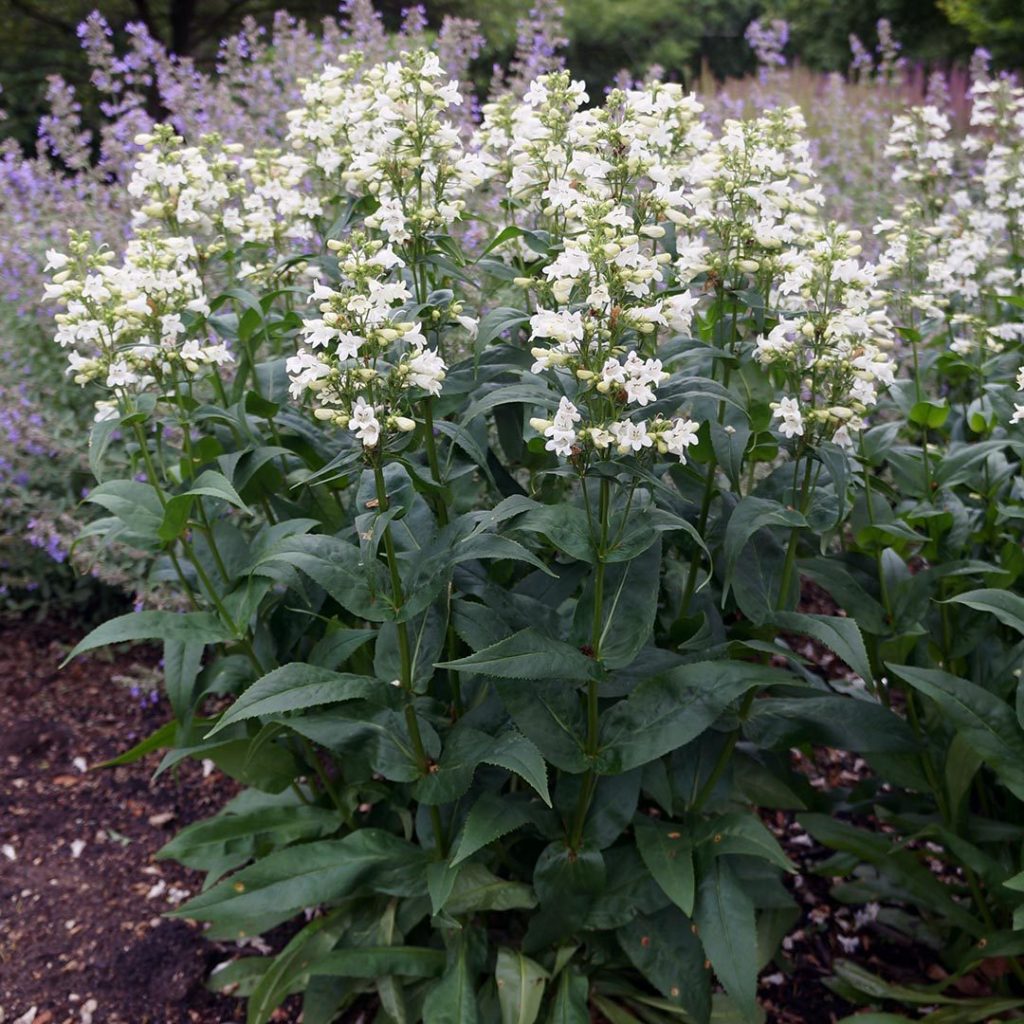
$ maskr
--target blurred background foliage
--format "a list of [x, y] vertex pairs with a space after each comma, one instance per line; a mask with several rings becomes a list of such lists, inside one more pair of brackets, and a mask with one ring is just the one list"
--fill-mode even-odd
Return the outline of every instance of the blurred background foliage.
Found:
[[[888, 18], [909, 59], [931, 67], [945, 68], [965, 62], [976, 45], [989, 49], [997, 66], [1016, 66], [1024, 49], [1024, 13], [1021, 0], [565, 0], [568, 67], [597, 91], [606, 86], [622, 68], [641, 76], [653, 63], [661, 66], [668, 77], [689, 82], [705, 68], [718, 78], [743, 75], [754, 68], [754, 57], [743, 41], [744, 30], [753, 18], [785, 18], [791, 29], [787, 55], [812, 69], [845, 71], [850, 61], [849, 35], [855, 34], [870, 48], [876, 44], [875, 27], [878, 18]], [[238, 29], [246, 16], [268, 25], [275, 10], [282, 7], [311, 23], [338, 13], [337, 0], [5, 0], [0, 5], [0, 79], [9, 116], [6, 131], [29, 146], [42, 111], [46, 75], [58, 73], [77, 86], [85, 81], [88, 71], [77, 47], [76, 27], [97, 5], [116, 32], [131, 21], [144, 21], [152, 35], [176, 53], [193, 57], [202, 68], [214, 64], [219, 40]], [[508, 61], [515, 46], [517, 20], [529, 13], [531, 0], [430, 0], [424, 5], [430, 25], [437, 26], [446, 14], [477, 19], [487, 42], [477, 66], [478, 85], [485, 93], [493, 63]], [[376, 5], [388, 27], [397, 27], [411, 0], [378, 0]]]

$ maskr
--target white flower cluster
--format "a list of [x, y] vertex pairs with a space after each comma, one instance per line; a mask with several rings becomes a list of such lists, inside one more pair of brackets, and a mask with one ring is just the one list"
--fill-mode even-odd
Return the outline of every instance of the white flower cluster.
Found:
[[239, 277], [265, 271], [273, 257], [289, 253], [292, 243], [315, 237], [315, 220], [323, 214], [322, 201], [306, 187], [311, 168], [300, 155], [275, 149], [261, 149], [248, 156], [240, 143], [225, 143], [216, 135], [207, 135], [191, 147], [167, 125], [158, 125], [150, 132], [135, 138], [144, 148], [133, 169], [127, 190], [139, 203], [132, 218], [135, 229], [162, 227], [170, 235], [189, 235], [203, 261], [223, 250], [255, 245], [268, 247], [269, 252], [259, 264], [248, 263], [238, 267]]
[[[211, 342], [204, 323], [210, 309], [195, 264], [197, 256], [193, 240], [144, 231], [128, 243], [121, 263], [110, 250], [94, 250], [88, 234], [72, 236], [68, 254], [49, 250], [46, 267], [53, 272], [52, 281], [46, 288], [44, 299], [59, 305], [55, 341], [68, 351], [69, 370], [78, 384], [99, 383], [122, 399], [181, 378], [191, 378], [205, 369], [232, 362], [232, 356], [224, 344]], [[111, 415], [114, 409], [109, 400], [97, 404], [101, 416]]]
[[683, 202], [676, 186], [685, 165], [706, 146], [710, 137], [699, 117], [703, 109], [693, 95], [686, 96], [676, 84], [656, 83], [643, 90], [613, 90], [602, 107], [580, 109], [590, 99], [582, 82], [572, 80], [567, 72], [558, 72], [535, 79], [521, 103], [508, 95], [486, 105], [476, 144], [496, 167], [511, 203], [536, 227], [572, 225], [582, 220], [586, 203], [596, 200], [629, 201], [639, 224], [663, 215], [666, 210]]
[[328, 246], [337, 253], [340, 282], [334, 286], [316, 283], [311, 300], [317, 303], [322, 316], [305, 321], [302, 334], [305, 344], [286, 363], [292, 398], [313, 397], [315, 418], [349, 429], [366, 448], [376, 448], [387, 431], [409, 432], [415, 428], [415, 421], [407, 414], [417, 393], [439, 395], [447, 368], [437, 351], [429, 347], [420, 322], [402, 317], [402, 306], [413, 297], [404, 281], [392, 279], [392, 272], [405, 264], [389, 245], [356, 232], [346, 242], [331, 241]]
[[289, 141], [297, 151], [310, 153], [315, 166], [323, 173], [326, 190], [354, 196], [373, 195], [379, 206], [366, 220], [366, 226], [382, 230], [393, 244], [402, 247], [432, 231], [442, 230], [461, 218], [466, 194], [479, 185], [493, 172], [481, 155], [466, 151], [449, 109], [463, 102], [457, 81], [446, 80], [438, 56], [425, 50], [402, 54], [400, 60], [362, 69], [360, 54], [354, 53], [303, 86], [304, 107], [289, 113]]
[[1024, 91], [1006, 81], [979, 80], [973, 84], [972, 133], [956, 144], [947, 117], [931, 106], [915, 108], [895, 119], [887, 150], [898, 162], [894, 173], [907, 195], [890, 218], [881, 219], [874, 230], [886, 240], [878, 271], [893, 284], [894, 311], [904, 325], [915, 328], [921, 318], [945, 322], [951, 352], [965, 358], [1002, 351], [1006, 341], [1020, 339], [1022, 326], [995, 308], [986, 308], [986, 294], [1010, 292], [1020, 284], [1021, 220], [1024, 203]]
[[613, 448], [620, 454], [638, 454], [647, 449], [655, 449], [660, 455], [672, 454], [685, 464], [687, 448], [697, 443], [699, 426], [694, 420], [678, 418], [670, 421], [658, 417], [651, 421], [613, 420], [601, 426], [585, 426], [577, 429], [576, 424], [582, 420], [581, 412], [575, 404], [563, 396], [553, 419], [531, 418], [530, 425], [547, 439], [545, 449], [565, 458], [576, 458], [582, 456], [588, 447], [601, 452]]
[[823, 199], [820, 187], [810, 184], [814, 171], [807, 140], [802, 136], [806, 125], [798, 107], [770, 111], [752, 120], [726, 120], [721, 135], [685, 170], [684, 183], [690, 210], [689, 215], [669, 214], [679, 230], [677, 272], [679, 283], [685, 286], [700, 274], [709, 274], [711, 282], [741, 287], [744, 275], [753, 275], [762, 288], [768, 285], [774, 272], [774, 255], [785, 246], [795, 243], [816, 220]]
[[789, 438], [808, 435], [808, 423], [813, 424], [814, 439], [832, 440], [844, 446], [851, 446], [854, 433], [863, 427], [862, 415], [878, 402], [878, 391], [894, 382], [896, 365], [890, 354], [894, 344], [894, 329], [885, 307], [888, 295], [877, 286], [876, 268], [860, 261], [860, 233], [834, 224], [808, 235], [801, 246], [785, 250], [778, 258], [780, 275], [769, 304], [791, 314], [756, 341], [756, 360], [777, 370], [791, 389], [798, 390], [800, 398], [790, 396], [773, 405], [774, 417], [780, 420], [780, 431]]

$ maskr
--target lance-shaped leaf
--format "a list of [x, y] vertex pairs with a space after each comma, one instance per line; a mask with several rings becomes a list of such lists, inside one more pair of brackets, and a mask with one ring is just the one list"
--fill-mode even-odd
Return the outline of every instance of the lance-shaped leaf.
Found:
[[589, 1006], [589, 983], [586, 977], [571, 970], [567, 970], [562, 973], [556, 993], [551, 1002], [546, 1024], [590, 1024], [591, 1018]]
[[[354, 615], [375, 622], [385, 621], [395, 618], [386, 578], [387, 572], [382, 562], [374, 559], [364, 561], [359, 548], [336, 537], [317, 535], [301, 535], [283, 538], [253, 566], [251, 571], [276, 578], [284, 567], [298, 569], [326, 591], [340, 605]], [[290, 582], [286, 574], [284, 582]]]
[[93, 630], [73, 648], [62, 664], [89, 650], [112, 644], [144, 640], [170, 640], [208, 644], [230, 641], [234, 637], [215, 614], [202, 612], [179, 613], [167, 611], [140, 611], [119, 616], [104, 623]]
[[641, 683], [630, 695], [607, 711], [601, 718], [598, 766], [603, 773], [618, 774], [652, 761], [696, 738], [715, 721], [728, 704], [752, 688], [793, 681], [792, 675], [764, 666], [740, 662], [710, 661], [686, 665]]
[[455, 865], [466, 859], [495, 840], [529, 822], [530, 816], [521, 805], [511, 802], [508, 798], [489, 792], [481, 795], [471, 809], [463, 826], [458, 844], [452, 856], [451, 864]]
[[711, 1006], [710, 977], [705, 965], [705, 952], [688, 916], [675, 907], [669, 907], [650, 916], [639, 916], [616, 932], [620, 944], [633, 964], [672, 1006], [682, 1008], [700, 1024], [706, 1024], [710, 1020]]
[[817, 615], [794, 612], [776, 612], [773, 618], [774, 624], [786, 631], [797, 633], [811, 637], [829, 648], [866, 682], [873, 683], [873, 677], [869, 659], [859, 627], [853, 619], [836, 616]]
[[725, 571], [726, 587], [732, 578], [739, 556], [758, 530], [768, 526], [801, 527], [808, 525], [802, 514], [776, 501], [753, 496], [746, 496], [737, 505], [730, 516], [724, 541]]
[[757, 939], [754, 905], [735, 876], [727, 860], [717, 858], [703, 878], [699, 889], [695, 915], [704, 948], [719, 980], [746, 1020], [753, 1022], [758, 1020], [756, 999], [757, 987]]
[[427, 993], [423, 1007], [423, 1024], [476, 1024], [480, 1018], [475, 989], [475, 975], [469, 964], [465, 941], [461, 941], [443, 976]]
[[1024, 598], [1007, 590], [979, 589], [964, 593], [950, 599], [949, 603], [962, 604], [973, 609], [990, 613], [1004, 624], [1024, 635]]
[[695, 896], [695, 879], [692, 842], [685, 834], [679, 824], [657, 822], [645, 816], [640, 816], [636, 818], [635, 830], [636, 844], [644, 863], [665, 894], [685, 913], [692, 916]]
[[435, 977], [443, 972], [446, 960], [444, 951], [421, 947], [395, 946], [365, 946], [335, 950], [310, 965], [309, 970], [310, 974], [364, 978], [371, 980], [389, 976], [420, 977]]
[[889, 669], [916, 689], [936, 702], [948, 720], [980, 757], [995, 770], [1000, 779], [1018, 799], [1024, 799], [1024, 739], [1013, 711], [1009, 705], [984, 688], [968, 680], [941, 671], [889, 664]]
[[527, 628], [491, 646], [464, 658], [449, 662], [438, 663], [437, 667], [465, 670], [497, 678], [522, 680], [558, 678], [568, 681], [580, 681], [595, 677], [597, 670], [596, 663], [574, 647], [551, 638], [532, 628]]
[[279, 714], [342, 701], [372, 697], [387, 684], [371, 677], [335, 672], [304, 663], [292, 663], [274, 670], [260, 679], [247, 689], [223, 715], [207, 737], [236, 722], [261, 716]]
[[540, 965], [517, 951], [501, 948], [498, 953], [495, 972], [501, 1017], [501, 1024], [533, 1024], [537, 1019], [549, 974]]
[[269, 920], [283, 921], [300, 910], [340, 898], [365, 882], [397, 867], [410, 872], [423, 871], [426, 854], [400, 838], [378, 829], [365, 828], [340, 840], [325, 840], [291, 847], [275, 852], [226, 879], [170, 912], [172, 916], [215, 922], [221, 932], [229, 930], [252, 931], [252, 924], [262, 925]]
[[248, 999], [246, 1024], [264, 1024], [271, 1020], [273, 1013], [291, 992], [308, 980], [310, 966], [329, 952], [345, 930], [347, 910], [333, 912], [310, 922], [296, 935], [274, 959], [262, 976]]
[[187, 491], [172, 497], [164, 507], [162, 521], [158, 530], [160, 540], [171, 541], [181, 535], [187, 524], [188, 518], [196, 501], [204, 496], [223, 501], [247, 513], [250, 511], [235, 489], [222, 473], [212, 470], [207, 470], [199, 475]]

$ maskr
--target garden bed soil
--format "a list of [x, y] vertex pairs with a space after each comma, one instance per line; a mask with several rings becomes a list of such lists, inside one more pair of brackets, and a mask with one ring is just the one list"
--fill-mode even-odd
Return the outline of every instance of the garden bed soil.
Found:
[[[82, 657], [60, 670], [59, 663], [83, 630], [72, 624], [49, 622], [0, 626], [0, 1024], [227, 1024], [244, 1020], [242, 1003], [207, 991], [203, 984], [213, 966], [242, 953], [237, 947], [208, 942], [196, 927], [161, 915], [200, 888], [201, 875], [168, 861], [154, 861], [154, 853], [182, 826], [212, 814], [236, 791], [233, 781], [192, 761], [152, 781], [159, 754], [123, 767], [93, 770], [166, 722], [170, 710], [154, 693], [158, 655], [147, 648]], [[766, 817], [799, 869], [788, 883], [801, 909], [801, 919], [786, 938], [782, 955], [792, 968], [784, 973], [771, 965], [762, 975], [761, 996], [770, 1024], [828, 1024], [855, 1010], [825, 986], [835, 958], [850, 958], [895, 981], [920, 983], [935, 974], [932, 955], [881, 933], [829, 898], [829, 881], [813, 873], [814, 864], [825, 856], [786, 814]], [[835, 751], [819, 751], [798, 765], [821, 785], [851, 785], [864, 765]], [[280, 1024], [298, 1021], [297, 1009], [291, 1005], [274, 1016]]]
[[167, 861], [154, 861], [154, 854], [183, 825], [214, 813], [234, 791], [231, 781], [192, 762], [151, 782], [159, 754], [131, 766], [94, 770], [94, 766], [116, 755], [166, 721], [169, 709], [152, 695], [157, 656], [144, 648], [113, 657], [88, 656], [59, 669], [59, 662], [82, 631], [77, 627], [50, 622], [0, 627], [0, 1021], [41, 1024], [217, 1024], [244, 1020], [239, 1002], [210, 994], [202, 984], [214, 964], [228, 957], [190, 925], [161, 915], [200, 887], [201, 875]]

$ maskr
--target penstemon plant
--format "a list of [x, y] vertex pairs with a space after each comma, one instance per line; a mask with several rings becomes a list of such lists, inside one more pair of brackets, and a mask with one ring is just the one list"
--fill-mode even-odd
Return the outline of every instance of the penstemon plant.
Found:
[[[781, 877], [794, 868], [757, 809], [800, 811], [805, 829], [842, 852], [824, 870], [860, 872], [845, 897], [914, 903], [890, 918], [908, 931], [924, 923], [961, 973], [984, 958], [1011, 957], [993, 1014], [1022, 1004], [1014, 923], [1021, 840], [1011, 816], [1021, 799], [1018, 671], [1024, 600], [1009, 590], [1020, 579], [1018, 354], [1016, 214], [993, 214], [1020, 151], [1002, 140], [915, 151], [908, 125], [945, 131], [928, 113], [897, 124], [892, 152], [921, 195], [879, 226], [886, 247], [878, 263], [863, 258], [860, 232], [825, 218], [799, 110], [782, 109], [708, 129], [698, 100], [663, 82], [617, 91], [589, 109], [584, 85], [557, 71], [489, 102], [476, 130], [456, 115], [462, 97], [435, 55], [420, 49], [379, 64], [353, 50], [302, 85], [303, 105], [287, 114], [287, 148], [253, 148], [212, 134], [191, 142], [161, 125], [145, 133], [129, 190], [139, 203], [123, 254], [95, 246], [86, 233], [48, 255], [58, 334], [76, 382], [101, 390], [89, 459], [99, 481], [87, 499], [105, 512], [85, 533], [145, 552], [182, 607], [122, 615], [91, 632], [72, 653], [129, 640], [161, 640], [173, 721], [118, 760], [165, 749], [161, 772], [189, 757], [211, 760], [246, 788], [215, 817], [186, 828], [161, 853], [207, 873], [203, 891], [172, 913], [207, 923], [211, 936], [243, 940], [305, 915], [281, 953], [237, 960], [215, 976], [247, 996], [249, 1024], [262, 1024], [290, 993], [302, 992], [305, 1022], [326, 1024], [368, 993], [381, 1023], [571, 1022], [760, 1021], [756, 977], [800, 914]], [[812, 742], [858, 752], [875, 772], [859, 793], [818, 794], [790, 764], [789, 750]], [[940, 196], [926, 167], [981, 155], [988, 167], [981, 196]], [[971, 231], [1007, 248], [1010, 272], [991, 275], [960, 258]], [[825, 679], [795, 651], [801, 635], [847, 664], [853, 683]], [[948, 890], [928, 873], [912, 844], [937, 844], [964, 872]], [[831, 594], [835, 615], [801, 610], [802, 577]], [[978, 283], [962, 300], [938, 301], [951, 274]], [[840, 981], [851, 998], [880, 984], [848, 970]], [[827, 815], [881, 818], [884, 834]]]

